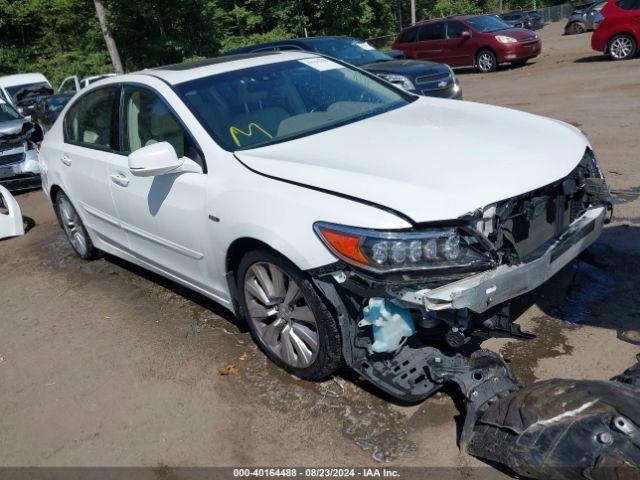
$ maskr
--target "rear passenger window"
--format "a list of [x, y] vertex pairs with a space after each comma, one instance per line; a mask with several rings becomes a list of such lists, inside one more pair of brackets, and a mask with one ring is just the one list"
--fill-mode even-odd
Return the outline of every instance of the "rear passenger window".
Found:
[[424, 25], [420, 28], [418, 36], [418, 41], [433, 40], [444, 39], [444, 23], [436, 23], [434, 24], [430, 24]]
[[400, 38], [400, 43], [408, 43], [415, 42], [416, 40], [418, 28], [409, 28], [403, 32]]
[[119, 87], [107, 87], [93, 91], [81, 97], [70, 109], [66, 115], [64, 123], [65, 141], [67, 143], [103, 150], [116, 150], [118, 146], [117, 111], [118, 111]]

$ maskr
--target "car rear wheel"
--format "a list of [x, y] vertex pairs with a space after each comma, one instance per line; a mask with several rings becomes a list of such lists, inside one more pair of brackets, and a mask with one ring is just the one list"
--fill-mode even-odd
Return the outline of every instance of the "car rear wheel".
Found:
[[575, 22], [571, 24], [570, 24], [568, 29], [568, 33], [571, 34], [581, 34], [585, 32], [586, 28], [584, 24], [580, 22]]
[[68, 197], [63, 192], [59, 192], [56, 197], [54, 207], [56, 214], [68, 240], [74, 250], [82, 259], [89, 260], [100, 257], [100, 251], [95, 248], [77, 212], [71, 203]]
[[487, 73], [491, 72], [495, 70], [497, 66], [497, 59], [495, 55], [492, 51], [488, 50], [481, 50], [477, 55], [476, 61], [476, 65], [478, 70], [483, 73]]
[[624, 60], [632, 58], [637, 53], [637, 46], [634, 38], [629, 35], [621, 34], [612, 38], [609, 44], [608, 52], [613, 59], [618, 60]]
[[238, 269], [238, 290], [242, 308], [249, 329], [256, 343], [272, 361], [284, 369], [306, 380], [320, 380], [334, 373], [342, 363], [340, 330], [336, 319], [328, 309], [308, 278], [290, 262], [275, 252], [265, 249], [250, 252], [244, 256]]

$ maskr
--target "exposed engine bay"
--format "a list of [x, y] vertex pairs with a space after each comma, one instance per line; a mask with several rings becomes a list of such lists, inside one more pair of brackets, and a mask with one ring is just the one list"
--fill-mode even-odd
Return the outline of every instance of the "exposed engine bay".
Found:
[[[487, 206], [460, 219], [458, 233], [469, 248], [482, 249], [490, 259], [480, 271], [440, 270], [421, 277], [414, 272], [377, 275], [340, 263], [311, 272], [317, 287], [333, 307], [342, 329], [344, 358], [353, 369], [387, 393], [403, 401], [414, 402], [427, 398], [449, 382], [458, 385], [467, 405], [466, 419], [460, 440], [460, 445], [476, 456], [506, 464], [520, 474], [542, 478], [575, 478], [549, 473], [560, 464], [572, 461], [569, 447], [546, 451], [544, 444], [532, 447], [539, 435], [558, 436], [554, 426], [568, 430], [568, 446], [586, 441], [579, 435], [593, 431], [593, 447], [585, 456], [585, 462], [607, 462], [617, 441], [624, 443], [630, 464], [640, 466], [640, 443], [635, 432], [640, 432], [640, 396], [626, 383], [562, 381], [541, 382], [522, 388], [498, 354], [479, 348], [481, 341], [492, 336], [509, 336], [525, 340], [535, 336], [521, 330], [510, 316], [508, 301], [539, 286], [568, 264], [597, 239], [612, 210], [610, 191], [591, 152], [587, 150], [580, 164], [564, 178], [540, 189]], [[576, 405], [587, 392], [597, 392], [598, 396], [587, 406]], [[594, 413], [581, 418], [576, 426], [564, 420], [585, 412]], [[523, 417], [518, 424], [510, 410], [518, 411]], [[616, 414], [631, 426], [619, 427]], [[519, 442], [528, 442], [526, 448], [518, 449]]]

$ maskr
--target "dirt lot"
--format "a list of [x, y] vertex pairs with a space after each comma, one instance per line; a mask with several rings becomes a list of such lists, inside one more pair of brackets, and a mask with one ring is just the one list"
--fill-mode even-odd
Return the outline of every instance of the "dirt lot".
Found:
[[[38, 224], [24, 237], [0, 242], [0, 465], [96, 466], [167, 465], [354, 466], [449, 466], [458, 478], [477, 478], [487, 472], [473, 468], [482, 464], [456, 450], [456, 409], [450, 398], [442, 393], [418, 406], [395, 406], [352, 378], [348, 373], [322, 384], [309, 384], [288, 376], [269, 364], [253, 345], [246, 330], [232, 316], [205, 299], [111, 257], [87, 264], [73, 255], [41, 191], [17, 196], [25, 214]], [[496, 104], [562, 119], [582, 128], [590, 137], [606, 175], [617, 196], [614, 222], [606, 229], [592, 259], [570, 265], [549, 284], [520, 302], [520, 325], [538, 334], [536, 341], [491, 340], [487, 346], [501, 350], [522, 381], [559, 377], [607, 379], [631, 364], [639, 348], [616, 337], [625, 330], [638, 337], [640, 291], [636, 288], [640, 265], [640, 135], [640, 59], [616, 64], [602, 59], [589, 49], [590, 34], [561, 37], [561, 24], [553, 24], [542, 30], [543, 55], [524, 67], [486, 75], [460, 73], [465, 99]], [[217, 370], [230, 362], [238, 366], [238, 376], [221, 376]], [[546, 142], [532, 135], [531, 142]]]

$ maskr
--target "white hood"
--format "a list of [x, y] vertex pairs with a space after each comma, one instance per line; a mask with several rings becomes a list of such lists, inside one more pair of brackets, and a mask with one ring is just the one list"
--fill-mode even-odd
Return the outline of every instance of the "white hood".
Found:
[[408, 106], [358, 122], [306, 137], [256, 149], [236, 152], [237, 157], [251, 169], [272, 176], [352, 196], [391, 208], [408, 216], [416, 222], [422, 222], [454, 219], [495, 202], [545, 186], [569, 174], [579, 162], [588, 144], [586, 138], [575, 128], [557, 121], [509, 109], [468, 102], [421, 98]]

